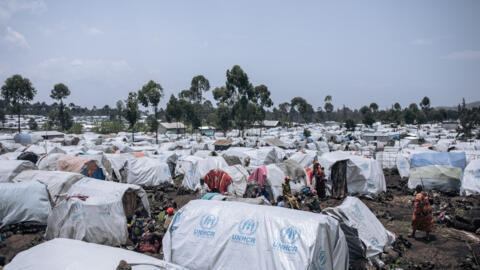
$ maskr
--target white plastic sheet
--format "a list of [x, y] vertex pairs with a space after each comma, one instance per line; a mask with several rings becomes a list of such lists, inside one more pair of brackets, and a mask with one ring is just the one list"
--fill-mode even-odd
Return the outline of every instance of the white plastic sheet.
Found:
[[334, 208], [326, 208], [323, 212], [340, 218], [345, 224], [358, 230], [359, 237], [366, 247], [366, 254], [367, 258], [382, 253], [385, 247], [390, 247], [395, 240], [394, 235], [387, 230], [370, 210], [362, 201], [355, 197], [348, 196], [342, 203], [342, 204]]
[[16, 183], [0, 183], [0, 228], [12, 224], [29, 221], [36, 222], [43, 225], [47, 224], [47, 218], [51, 211], [51, 206], [46, 185], [43, 184], [38, 181], [30, 181], [32, 182]]
[[9, 264], [5, 266], [5, 270], [70, 270], [84, 270], [88, 269], [103, 270], [112, 270], [116, 269], [122, 259], [128, 263], [135, 264], [132, 268], [134, 270], [181, 270], [186, 268], [169, 263], [159, 259], [129, 250], [75, 240], [61, 238], [57, 238], [40, 244], [18, 254]]
[[36, 169], [36, 167], [32, 162], [23, 160], [0, 160], [0, 183], [11, 182], [13, 178], [23, 171], [26, 170]]
[[229, 166], [222, 169], [232, 178], [232, 185], [233, 195], [235, 195], [241, 197], [244, 195], [247, 185], [247, 180], [249, 176], [248, 172], [243, 166], [239, 165], [235, 165], [233, 166]]
[[150, 216], [149, 206], [145, 191], [140, 186], [103, 181], [90, 178], [84, 178], [72, 186], [66, 195], [84, 195], [89, 197], [83, 200], [76, 198], [72, 198], [60, 201], [53, 209], [52, 213], [48, 218], [46, 235], [46, 239], [61, 238], [67, 238], [102, 244], [113, 245], [113, 246], [125, 244], [127, 240], [127, 235], [126, 218], [123, 206], [123, 196], [127, 190], [133, 190], [141, 199], [143, 206]]
[[307, 212], [278, 207], [257, 205], [235, 202], [224, 202], [201, 200], [191, 201], [177, 212], [170, 226], [163, 239], [164, 260], [193, 269], [336, 269], [348, 269], [348, 249], [346, 241], [337, 221], [330, 217]]
[[135, 184], [145, 186], [155, 186], [165, 182], [173, 183], [169, 168], [167, 163], [153, 158], [143, 157], [141, 158], [131, 159], [127, 161], [127, 183], [131, 184]]
[[480, 194], [480, 159], [476, 160], [471, 161], [465, 169], [463, 176], [461, 187], [461, 194], [466, 196], [476, 194]]
[[187, 188], [194, 190], [196, 185], [200, 182], [200, 178], [203, 178], [210, 170], [215, 169], [222, 169], [228, 167], [228, 165], [222, 156], [212, 156], [198, 161], [194, 168], [193, 174], [188, 173], [184, 175], [183, 183], [181, 184]]

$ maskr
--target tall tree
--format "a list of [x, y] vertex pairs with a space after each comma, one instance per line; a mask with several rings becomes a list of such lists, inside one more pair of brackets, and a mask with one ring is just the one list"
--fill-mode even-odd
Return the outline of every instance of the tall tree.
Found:
[[64, 106], [63, 100], [68, 97], [71, 93], [69, 89], [66, 85], [62, 83], [59, 83], [54, 85], [54, 87], [51, 91], [50, 97], [55, 100], [59, 101], [58, 116], [58, 122], [59, 120], [61, 130], [68, 130], [71, 126], [72, 122], [69, 116], [71, 115], [66, 112], [65, 104]]
[[122, 114], [125, 107], [125, 106], [122, 100], [118, 100], [116, 103], [117, 120], [121, 121]]
[[[183, 113], [184, 112], [181, 107], [176, 97], [172, 94], [166, 107], [166, 118], [168, 122], [171, 122], [173, 118], [174, 119], [175, 119], [177, 123], [182, 119]], [[178, 133], [178, 127], [177, 129], [177, 135]]]
[[227, 132], [231, 126], [231, 120], [230, 122], [231, 116], [231, 112], [228, 106], [223, 104], [220, 104], [217, 109], [216, 111], [217, 119], [217, 124], [216, 122], [217, 128], [218, 128], [223, 131], [224, 135], [225, 137]]
[[[144, 107], [148, 107], [149, 105], [153, 106], [155, 119], [158, 119], [158, 105], [160, 101], [163, 96], [163, 90], [162, 86], [158, 83], [157, 83], [152, 80], [151, 79], [148, 83], [143, 86], [141, 90], [138, 91], [138, 99], [140, 102]], [[158, 130], [155, 132], [156, 136], [156, 144], [158, 144]], [[157, 125], [158, 127], [158, 122]]]
[[369, 107], [374, 115], [375, 114], [379, 111], [378, 110], [379, 106], [374, 102], [372, 102]]
[[7, 105], [12, 113], [18, 115], [18, 132], [21, 132], [20, 120], [20, 116], [22, 112], [22, 108], [30, 101], [35, 97], [36, 91], [28, 78], [24, 78], [20, 75], [16, 74], [11, 77], [7, 78], [4, 84], [1, 89], [1, 94], [4, 100]]
[[286, 122], [290, 122], [289, 114], [290, 108], [290, 103], [286, 102], [279, 104], [279, 109], [281, 117], [281, 119], [280, 119], [284, 125]]
[[203, 93], [209, 91], [210, 89], [210, 84], [208, 80], [202, 75], [198, 75], [193, 78], [192, 78], [190, 90], [191, 95], [193, 103], [201, 103], [203, 100]]
[[132, 134], [132, 140], [134, 143], [134, 139], [135, 125], [140, 117], [140, 112], [138, 104], [138, 100], [137, 93], [135, 92], [129, 92], [127, 100], [126, 98], [125, 103], [126, 105], [124, 111], [123, 109], [124, 117], [129, 123], [129, 129], [131, 130]]
[[326, 110], [328, 120], [330, 120], [331, 113], [333, 112], [334, 108], [333, 104], [331, 103], [332, 99], [332, 97], [331, 95], [327, 95], [324, 100], [325, 104], [324, 105], [325, 112]]

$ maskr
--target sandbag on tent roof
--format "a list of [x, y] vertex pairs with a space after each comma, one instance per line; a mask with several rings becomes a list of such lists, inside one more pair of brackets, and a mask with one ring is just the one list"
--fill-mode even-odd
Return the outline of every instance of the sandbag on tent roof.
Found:
[[361, 241], [365, 244], [366, 250], [366, 257], [368, 258], [374, 256], [383, 252], [385, 247], [390, 247], [396, 239], [393, 234], [384, 228], [382, 224], [370, 210], [362, 201], [355, 197], [347, 196], [340, 206], [332, 208], [327, 208], [322, 211], [323, 214], [331, 215], [345, 223], [347, 225], [354, 228], [358, 231], [358, 235]]
[[36, 167], [32, 162], [24, 160], [0, 160], [0, 183], [11, 182], [13, 178], [23, 171], [25, 170], [29, 170], [36, 169]]
[[480, 159], [475, 160], [471, 161], [465, 169], [463, 176], [461, 188], [461, 194], [467, 196], [476, 194], [480, 194]]
[[194, 269], [327, 269], [348, 269], [348, 249], [346, 241], [337, 221], [330, 217], [307, 212], [276, 207], [225, 201], [221, 203], [215, 201], [201, 200], [195, 200], [190, 202], [178, 211], [172, 221], [163, 239], [164, 260]]
[[40, 244], [19, 253], [10, 263], [5, 266], [4, 270], [15, 270], [19, 269], [28, 270], [49, 270], [82, 269], [110, 270], [117, 269], [120, 261], [123, 260], [130, 264], [133, 264], [131, 269], [136, 270], [186, 270], [186, 268], [182, 267], [139, 253], [120, 248], [113, 247], [91, 243], [87, 243], [82, 241], [62, 238], [58, 238]]
[[136, 185], [124, 184], [106, 181], [102, 181], [91, 178], [84, 178], [72, 186], [61, 201], [53, 208], [52, 213], [48, 218], [47, 224], [46, 239], [61, 238], [77, 239], [100, 244], [117, 245], [125, 244], [128, 238], [128, 234], [126, 224], [127, 218], [133, 216], [137, 209], [143, 209], [145, 214], [150, 215], [149, 205], [145, 191], [140, 187]]
[[459, 153], [445, 152], [436, 152], [432, 153], [421, 153], [412, 155], [410, 165], [410, 172], [409, 174], [408, 187], [413, 190], [418, 184], [428, 190], [453, 191], [457, 191], [460, 189], [463, 172], [466, 165], [466, 157], [464, 152]]
[[13, 179], [13, 182], [20, 182], [39, 181], [47, 185], [47, 188], [53, 201], [56, 202], [58, 201], [58, 195], [65, 193], [69, 190], [71, 186], [84, 177], [83, 175], [76, 173], [65, 172], [59, 171], [50, 171], [32, 170], [28, 170], [22, 172]]
[[144, 157], [140, 158], [131, 159], [127, 160], [126, 169], [127, 174], [126, 182], [130, 184], [135, 184], [145, 186], [155, 186], [159, 185], [164, 182], [173, 183], [169, 167], [167, 163], [153, 158]]
[[0, 210], [0, 228], [11, 224], [15, 224], [28, 221], [37, 223], [44, 226], [47, 222], [47, 218], [51, 211], [51, 205], [46, 185], [37, 181], [30, 181], [32, 182], [16, 183], [0, 183]]
[[101, 161], [97, 161], [97, 157], [93, 156], [85, 155], [81, 157], [67, 156], [63, 156], [58, 159], [57, 164], [57, 169], [61, 171], [80, 173], [86, 176], [94, 178], [103, 180], [105, 179], [105, 175], [101, 167]]
[[196, 164], [193, 171], [189, 171], [185, 174], [183, 179], [182, 184], [185, 187], [193, 190], [198, 183], [200, 182], [200, 178], [203, 178], [210, 170], [217, 169], [222, 169], [229, 166], [228, 165], [225, 160], [220, 156], [211, 156], [207, 158], [199, 160]]
[[[325, 174], [328, 180], [328, 185], [330, 189], [332, 186], [332, 181], [331, 177], [332, 173], [332, 168], [341, 169], [345, 169], [346, 171], [339, 174], [346, 176], [346, 182], [348, 193], [353, 194], [376, 194], [386, 191], [386, 183], [382, 168], [378, 161], [373, 159], [357, 156], [341, 151], [323, 153], [318, 159], [321, 165], [324, 169]], [[345, 166], [334, 166], [338, 162], [346, 162]]]

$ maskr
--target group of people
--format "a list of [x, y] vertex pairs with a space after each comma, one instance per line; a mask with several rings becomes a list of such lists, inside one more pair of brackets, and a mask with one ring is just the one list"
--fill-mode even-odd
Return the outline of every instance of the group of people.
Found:
[[[131, 219], [130, 223], [126, 224], [129, 231], [130, 239], [136, 247], [137, 250], [141, 252], [158, 253], [161, 246], [162, 239], [163, 237], [161, 233], [156, 232], [154, 223], [150, 222], [147, 226], [145, 226], [139, 212], [137, 212]], [[168, 207], [166, 210], [161, 212], [158, 216], [158, 221], [163, 222], [163, 233], [165, 233], [174, 217], [175, 211], [173, 207]]]

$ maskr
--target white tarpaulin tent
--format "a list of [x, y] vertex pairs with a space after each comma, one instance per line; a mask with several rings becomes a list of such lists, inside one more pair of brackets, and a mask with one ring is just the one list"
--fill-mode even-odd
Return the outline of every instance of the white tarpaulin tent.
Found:
[[368, 158], [357, 156], [341, 151], [325, 153], [317, 159], [324, 168], [325, 174], [328, 180], [328, 184], [331, 188], [331, 167], [338, 161], [347, 160], [347, 170], [346, 174], [347, 182], [347, 189], [350, 194], [377, 194], [386, 191], [386, 183], [382, 168], [378, 161]]
[[177, 161], [175, 169], [175, 173], [177, 176], [180, 175], [189, 175], [187, 174], [193, 175], [194, 171], [194, 169], [198, 161], [203, 160], [204, 159], [196, 156], [184, 156], [186, 157], [179, 158]]
[[[271, 164], [266, 166], [267, 173], [267, 177], [266, 181], [267, 185], [269, 185], [272, 190], [273, 196], [269, 199], [276, 201], [278, 196], [282, 195], [283, 193], [282, 187], [282, 183], [284, 183], [285, 176], [285, 172], [279, 167], [275, 164]], [[292, 192], [300, 192], [302, 188], [306, 187], [306, 183], [302, 180], [303, 181], [296, 181], [296, 179], [291, 178], [290, 185]]]
[[476, 194], [480, 194], [480, 159], [478, 159], [470, 162], [464, 171], [461, 187], [461, 194], [467, 196]]
[[104, 167], [105, 167], [107, 174], [107, 179], [110, 181], [117, 181], [122, 183], [126, 183], [126, 169], [127, 161], [136, 158], [133, 153], [122, 153], [118, 154], [104, 154], [104, 158], [102, 161]]
[[36, 169], [36, 167], [32, 162], [24, 160], [0, 160], [0, 183], [11, 182], [13, 178], [23, 171], [26, 170]]
[[241, 197], [244, 195], [247, 185], [247, 180], [249, 176], [249, 174], [247, 170], [241, 165], [236, 165], [232, 166], [224, 167], [223, 169], [232, 179], [232, 187], [233, 195], [235, 195]]
[[103, 270], [112, 270], [116, 269], [122, 259], [132, 265], [132, 270], [185, 270], [187, 269], [134, 251], [75, 240], [62, 238], [58, 238], [40, 244], [33, 247], [18, 254], [4, 269], [9, 270], [84, 270], [88, 269]]
[[340, 219], [347, 225], [356, 229], [357, 229], [359, 238], [366, 245], [366, 258], [371, 257], [376, 255], [382, 253], [385, 247], [390, 247], [395, 240], [394, 235], [387, 230], [370, 210], [362, 201], [355, 197], [348, 196], [339, 206], [332, 208], [325, 208], [322, 212]]
[[38, 169], [40, 170], [53, 171], [57, 169], [57, 163], [60, 158], [67, 155], [60, 153], [53, 153], [49, 154], [41, 156], [37, 162]]
[[429, 190], [452, 191], [457, 191], [460, 189], [463, 172], [466, 166], [466, 157], [464, 152], [457, 153], [451, 152], [434, 152], [432, 153], [421, 153], [412, 155], [410, 161], [410, 168], [408, 186], [410, 189], [414, 189], [417, 185], [421, 185], [425, 189]]
[[[128, 236], [126, 224], [127, 220], [126, 211], [132, 212], [131, 205], [125, 205], [123, 200], [127, 193], [134, 192], [135, 198], [127, 198], [126, 201], [136, 201], [136, 197], [140, 198], [144, 209], [150, 215], [149, 205], [145, 191], [140, 187], [136, 185], [118, 183], [93, 179], [94, 178], [84, 178], [72, 186], [67, 193], [65, 199], [59, 202], [53, 209], [52, 213], [48, 218], [46, 235], [46, 239], [61, 238], [66, 238], [82, 240], [89, 242], [116, 246], [117, 245], [125, 244]], [[84, 200], [74, 197], [77, 195], [82, 195], [88, 197]]]
[[314, 160], [317, 155], [316, 151], [306, 150], [304, 152], [300, 152], [300, 151], [293, 154], [289, 159], [290, 160], [294, 160], [298, 163], [304, 168], [306, 168], [313, 164]]
[[237, 202], [222, 202], [203, 200], [195, 200], [190, 202], [177, 212], [163, 239], [164, 260], [193, 269], [331, 269], [341, 270], [348, 268], [348, 248], [344, 235], [335, 219], [324, 215], [272, 206], [255, 205]]
[[127, 171], [127, 177], [126, 182], [130, 184], [135, 184], [145, 186], [156, 186], [164, 182], [173, 183], [169, 168], [167, 163], [153, 158], [145, 157], [133, 159], [128, 160], [126, 165]]
[[184, 175], [184, 178], [182, 184], [185, 187], [193, 190], [198, 183], [200, 182], [200, 178], [203, 178], [210, 170], [215, 169], [222, 169], [229, 166], [228, 165], [222, 156], [211, 156], [210, 157], [198, 161], [194, 168], [193, 174], [188, 173]]
[[20, 182], [39, 181], [47, 185], [47, 188], [51, 197], [54, 202], [57, 202], [60, 194], [67, 192], [73, 184], [85, 177], [84, 175], [76, 173], [65, 172], [61, 171], [50, 171], [32, 170], [28, 170], [22, 172], [13, 179], [13, 182]]
[[51, 212], [51, 205], [46, 185], [37, 181], [29, 181], [31, 182], [17, 183], [0, 183], [0, 228], [12, 224], [29, 221], [36, 222], [42, 225], [47, 224], [47, 218]]

